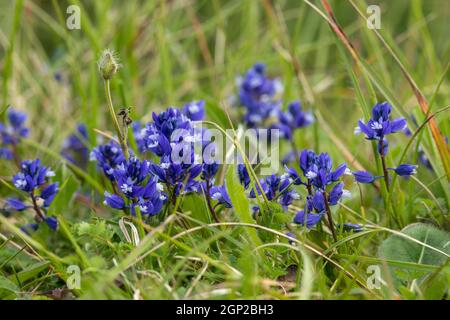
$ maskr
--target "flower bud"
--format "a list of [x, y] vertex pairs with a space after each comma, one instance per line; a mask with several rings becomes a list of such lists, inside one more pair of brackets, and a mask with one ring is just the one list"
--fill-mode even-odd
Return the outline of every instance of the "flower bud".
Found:
[[112, 78], [112, 77], [118, 70], [120, 66], [121, 65], [117, 62], [117, 58], [111, 50], [107, 49], [103, 51], [98, 63], [99, 70], [104, 80], [108, 80]]

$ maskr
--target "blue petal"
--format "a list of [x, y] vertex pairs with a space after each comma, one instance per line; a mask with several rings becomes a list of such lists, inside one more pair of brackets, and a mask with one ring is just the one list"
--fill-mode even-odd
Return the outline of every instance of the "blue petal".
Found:
[[[310, 213], [306, 215], [306, 226], [309, 230], [310, 229], [320, 222], [324, 214], [323, 213], [317, 214]], [[301, 225], [305, 226], [305, 214], [304, 210], [302, 210], [298, 212], [294, 218], [294, 222]]]
[[58, 222], [56, 218], [57, 217], [48, 217], [44, 220], [45, 222], [49, 227], [51, 229], [54, 231], [56, 231], [58, 227]]
[[26, 209], [27, 207], [21, 200], [14, 198], [7, 198], [6, 201], [7, 206], [12, 208], [13, 209], [18, 211], [22, 211]]
[[365, 171], [355, 171], [357, 172], [353, 172], [353, 174], [357, 182], [366, 184], [371, 183], [375, 181], [375, 177], [370, 173]]

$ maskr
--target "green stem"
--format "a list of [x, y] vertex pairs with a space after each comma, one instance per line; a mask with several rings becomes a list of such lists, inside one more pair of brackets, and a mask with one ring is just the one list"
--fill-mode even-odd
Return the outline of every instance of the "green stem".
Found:
[[111, 96], [110, 86], [110, 82], [107, 78], [104, 81], [105, 86], [106, 98], [111, 117], [112, 118], [119, 141], [120, 144], [125, 157], [128, 161], [129, 157], [129, 153], [126, 138], [122, 131], [114, 109]]
[[380, 142], [380, 152], [382, 165], [383, 169], [383, 173], [387, 191], [389, 194], [390, 190], [389, 181], [389, 176], [386, 164], [384, 152], [384, 143], [383, 138]]
[[331, 229], [332, 235], [335, 242], [337, 242], [337, 238], [336, 234], [332, 217], [331, 210], [329, 206], [328, 200], [328, 196], [327, 192], [323, 192], [324, 199], [326, 210], [327, 215], [330, 229]]
[[143, 225], [144, 222], [143, 222], [141, 210], [140, 211], [139, 205], [136, 205], [135, 210], [138, 223], [137, 222], [137, 227], [141, 242], [144, 239], [145, 235], [145, 231]]

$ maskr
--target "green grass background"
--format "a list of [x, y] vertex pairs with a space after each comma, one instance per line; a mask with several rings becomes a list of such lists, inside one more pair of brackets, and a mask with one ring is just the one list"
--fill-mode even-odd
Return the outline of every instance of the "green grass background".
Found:
[[[109, 47], [118, 53], [122, 67], [112, 82], [113, 100], [116, 106], [133, 106], [132, 118], [144, 121], [151, 119], [151, 113], [195, 99], [205, 99], [207, 106], [207, 118], [223, 127], [229, 127], [223, 106], [236, 92], [235, 78], [256, 62], [266, 62], [270, 76], [280, 77], [285, 87], [283, 101], [301, 99], [305, 107], [313, 109], [318, 121], [311, 127], [301, 130], [295, 137], [298, 147], [330, 153], [336, 163], [346, 162], [354, 169], [378, 170], [372, 145], [353, 133], [357, 120], [363, 118], [375, 101], [387, 100], [395, 105], [394, 115], [414, 115], [420, 125], [425, 119], [416, 98], [393, 55], [366, 24], [350, 1], [330, 1], [334, 14], [367, 68], [358, 67], [323, 17], [327, 15], [320, 1], [221, 1], [217, 0], [199, 1], [97, 1], [0, 1], [1, 111], [9, 104], [28, 113], [32, 135], [20, 149], [24, 157], [39, 157], [56, 169], [64, 187], [52, 210], [68, 222], [59, 235], [46, 235], [34, 240], [24, 239], [37, 250], [26, 254], [16, 251], [24, 245], [17, 230], [3, 219], [0, 259], [3, 277], [17, 286], [6, 297], [44, 297], [45, 293], [62, 286], [59, 277], [67, 279], [66, 266], [73, 263], [82, 266], [82, 289], [72, 293], [83, 298], [262, 298], [365, 299], [388, 298], [432, 298], [409, 282], [400, 291], [390, 282], [381, 290], [363, 290], [358, 282], [365, 283], [367, 265], [381, 263], [376, 257], [378, 245], [390, 233], [414, 222], [428, 222], [448, 230], [449, 191], [446, 170], [428, 126], [424, 127], [405, 154], [404, 162], [417, 163], [418, 140], [424, 148], [435, 170], [431, 171], [421, 166], [416, 178], [408, 180], [399, 179], [391, 195], [392, 207], [386, 208], [376, 189], [348, 183], [354, 197], [335, 213], [338, 222], [369, 222], [376, 228], [359, 236], [343, 236], [337, 245], [339, 252], [324, 258], [332, 249], [329, 239], [314, 230], [293, 249], [281, 235], [242, 226], [206, 227], [209, 219], [203, 198], [185, 198], [177, 214], [157, 228], [137, 247], [117, 239], [120, 230], [110, 211], [86, 209], [71, 197], [83, 179], [58, 154], [64, 139], [80, 121], [88, 126], [91, 146], [96, 145], [95, 129], [111, 133], [112, 127], [96, 62], [102, 50]], [[427, 99], [432, 113], [448, 107], [450, 90], [448, 71], [450, 52], [448, 37], [450, 2], [443, 0], [369, 1], [381, 7], [381, 34]], [[83, 190], [102, 203], [89, 184], [102, 191], [102, 182], [92, 163], [84, 176]], [[397, 164], [410, 138], [399, 134], [393, 140], [387, 161], [391, 167]], [[67, 7], [71, 4], [81, 7], [81, 30], [66, 29]], [[2, 197], [9, 193], [8, 182], [15, 169], [3, 161], [0, 167]], [[445, 110], [435, 117], [443, 136], [449, 134], [449, 113]], [[13, 275], [28, 268], [36, 271], [22, 283]], [[247, 222], [239, 213], [227, 212], [224, 221]], [[179, 219], [189, 223], [190, 229], [203, 225], [203, 229], [176, 236], [186, 231]], [[362, 0], [353, 2], [364, 13], [368, 3]], [[234, 124], [239, 122], [237, 110], [229, 109]], [[421, 270], [428, 267], [418, 261], [411, 268]], [[63, 77], [61, 82], [55, 81], [55, 72]], [[305, 242], [320, 253], [310, 251]], [[298, 265], [297, 273], [292, 271], [292, 265]], [[12, 217], [13, 223], [24, 217]], [[286, 144], [281, 152], [290, 151]]]

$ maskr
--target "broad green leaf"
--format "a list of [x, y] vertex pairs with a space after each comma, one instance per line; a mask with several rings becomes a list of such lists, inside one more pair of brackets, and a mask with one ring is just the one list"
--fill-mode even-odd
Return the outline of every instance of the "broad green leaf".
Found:
[[[407, 262], [417, 264], [440, 266], [444, 264], [448, 258], [445, 254], [450, 254], [450, 235], [447, 231], [440, 230], [430, 225], [419, 223], [407, 226], [401, 232], [408, 236], [424, 243], [438, 250], [442, 251], [442, 253], [398, 235], [393, 235], [384, 240], [378, 250], [378, 256], [383, 259]], [[429, 273], [423, 272], [409, 271], [407, 269], [391, 266], [389, 269], [396, 283], [397, 287], [401, 284], [418, 278], [421, 283]]]

